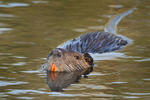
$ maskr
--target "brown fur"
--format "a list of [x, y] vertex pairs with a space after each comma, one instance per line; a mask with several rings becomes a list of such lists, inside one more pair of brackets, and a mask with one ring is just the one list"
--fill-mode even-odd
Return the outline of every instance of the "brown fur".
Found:
[[61, 48], [57, 48], [53, 50], [48, 57], [47, 61], [47, 65], [46, 69], [50, 71], [51, 71], [51, 68], [50, 68], [52, 64], [54, 64], [56, 68], [56, 71], [61, 72], [65, 72], [63, 71], [69, 72], [83, 69], [88, 68], [93, 66], [93, 60], [91, 56], [87, 53], [86, 54], [82, 54], [77, 52], [66, 50]]

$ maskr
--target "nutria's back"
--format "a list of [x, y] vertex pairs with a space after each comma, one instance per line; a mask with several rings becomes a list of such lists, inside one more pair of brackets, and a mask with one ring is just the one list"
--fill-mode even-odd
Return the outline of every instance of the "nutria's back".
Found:
[[71, 50], [76, 52], [85, 53], [100, 53], [109, 52], [117, 50], [119, 50], [124, 47], [124, 46], [128, 44], [128, 40], [123, 38], [123, 35], [122, 37], [115, 34], [110, 33], [106, 32], [90, 32], [88, 33], [87, 33], [77, 38], [71, 40], [67, 42], [62, 45], [58, 46], [58, 48], [62, 48], [67, 50]]

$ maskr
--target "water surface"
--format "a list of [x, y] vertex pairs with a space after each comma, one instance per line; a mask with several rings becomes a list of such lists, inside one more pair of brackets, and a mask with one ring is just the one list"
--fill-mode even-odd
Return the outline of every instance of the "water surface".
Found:
[[[27, 100], [25, 99], [42, 100], [54, 99], [69, 100], [73, 99], [82, 100], [149, 100], [150, 96], [150, 32], [150, 2], [147, 0], [139, 1], [141, 0], [116, 0], [118, 1], [110, 0], [12, 0], [14, 1], [6, 0], [1, 0], [0, 3], [0, 99], [5, 100]], [[92, 55], [96, 58], [94, 70], [88, 76], [88, 78], [81, 77], [80, 81], [72, 84], [63, 90], [65, 92], [54, 92], [50, 90], [47, 83], [45, 74], [39, 71], [39, 67], [45, 60], [50, 51], [62, 43], [70, 39], [75, 38], [87, 32], [96, 31], [103, 31], [105, 25], [110, 17], [114, 15], [119, 14], [133, 7], [137, 8], [134, 12], [126, 17], [119, 23], [117, 32], [132, 39], [133, 40], [133, 44], [127, 47], [122, 50], [116, 52], [103, 54], [99, 55]]]

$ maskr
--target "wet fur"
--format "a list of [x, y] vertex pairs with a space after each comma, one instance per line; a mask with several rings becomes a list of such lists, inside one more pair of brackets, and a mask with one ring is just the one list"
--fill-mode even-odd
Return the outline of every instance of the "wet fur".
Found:
[[128, 44], [128, 41], [119, 36], [116, 35], [111, 33], [105, 32], [92, 32], [85, 34], [80, 37], [69, 41], [63, 44], [63, 46], [58, 46], [61, 48], [63, 48], [67, 50], [71, 50], [76, 52], [85, 53], [100, 53], [109, 52], [117, 50], [119, 50], [123, 47]]
[[56, 70], [60, 72], [70, 72], [84, 69], [89, 68], [93, 66], [93, 59], [88, 53], [82, 54], [78, 52], [75, 52], [71, 50], [68, 50], [60, 48], [57, 48], [53, 50], [48, 57], [47, 62], [45, 66], [46, 70], [50, 70], [48, 71], [52, 70], [49, 68], [52, 66], [49, 66], [53, 63], [56, 67]]

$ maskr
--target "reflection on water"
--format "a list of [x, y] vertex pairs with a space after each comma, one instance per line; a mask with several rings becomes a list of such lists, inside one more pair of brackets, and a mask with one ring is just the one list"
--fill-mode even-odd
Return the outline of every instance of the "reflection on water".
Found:
[[[73, 99], [83, 100], [85, 99], [90, 100], [149, 100], [150, 96], [150, 66], [149, 62], [150, 54], [150, 48], [149, 44], [150, 40], [150, 27], [150, 0], [116, 0], [93, 0], [25, 0], [0, 0], [0, 100], [24, 100], [28, 99], [39, 100], [59, 99], [64, 100], [75, 100]], [[96, 60], [94, 68], [94, 71], [87, 75], [89, 78], [81, 78], [78, 83], [71, 83], [68, 87], [63, 89], [65, 92], [56, 92], [50, 91], [45, 79], [45, 74], [38, 72], [39, 65], [44, 62], [45, 57], [48, 55], [49, 51], [53, 49], [62, 43], [73, 38], [75, 38], [87, 32], [103, 30], [105, 23], [107, 23], [109, 18], [106, 16], [110, 16], [118, 14], [128, 10], [129, 9], [136, 6], [137, 10], [133, 13], [125, 18], [121, 22], [118, 26], [118, 30], [119, 34], [129, 37], [133, 40], [133, 44], [118, 52], [113, 52], [109, 54], [95, 55], [94, 56]]]
[[68, 72], [55, 72], [47, 71], [47, 79], [48, 85], [51, 90], [51, 91], [55, 91], [59, 92], [64, 90], [62, 89], [65, 88], [69, 86], [71, 84], [79, 82], [79, 81], [81, 77], [81, 75], [84, 75], [84, 78], [87, 78], [87, 73], [88, 75], [91, 71], [92, 73], [93, 67], [83, 70], [71, 72], [67, 73]]

